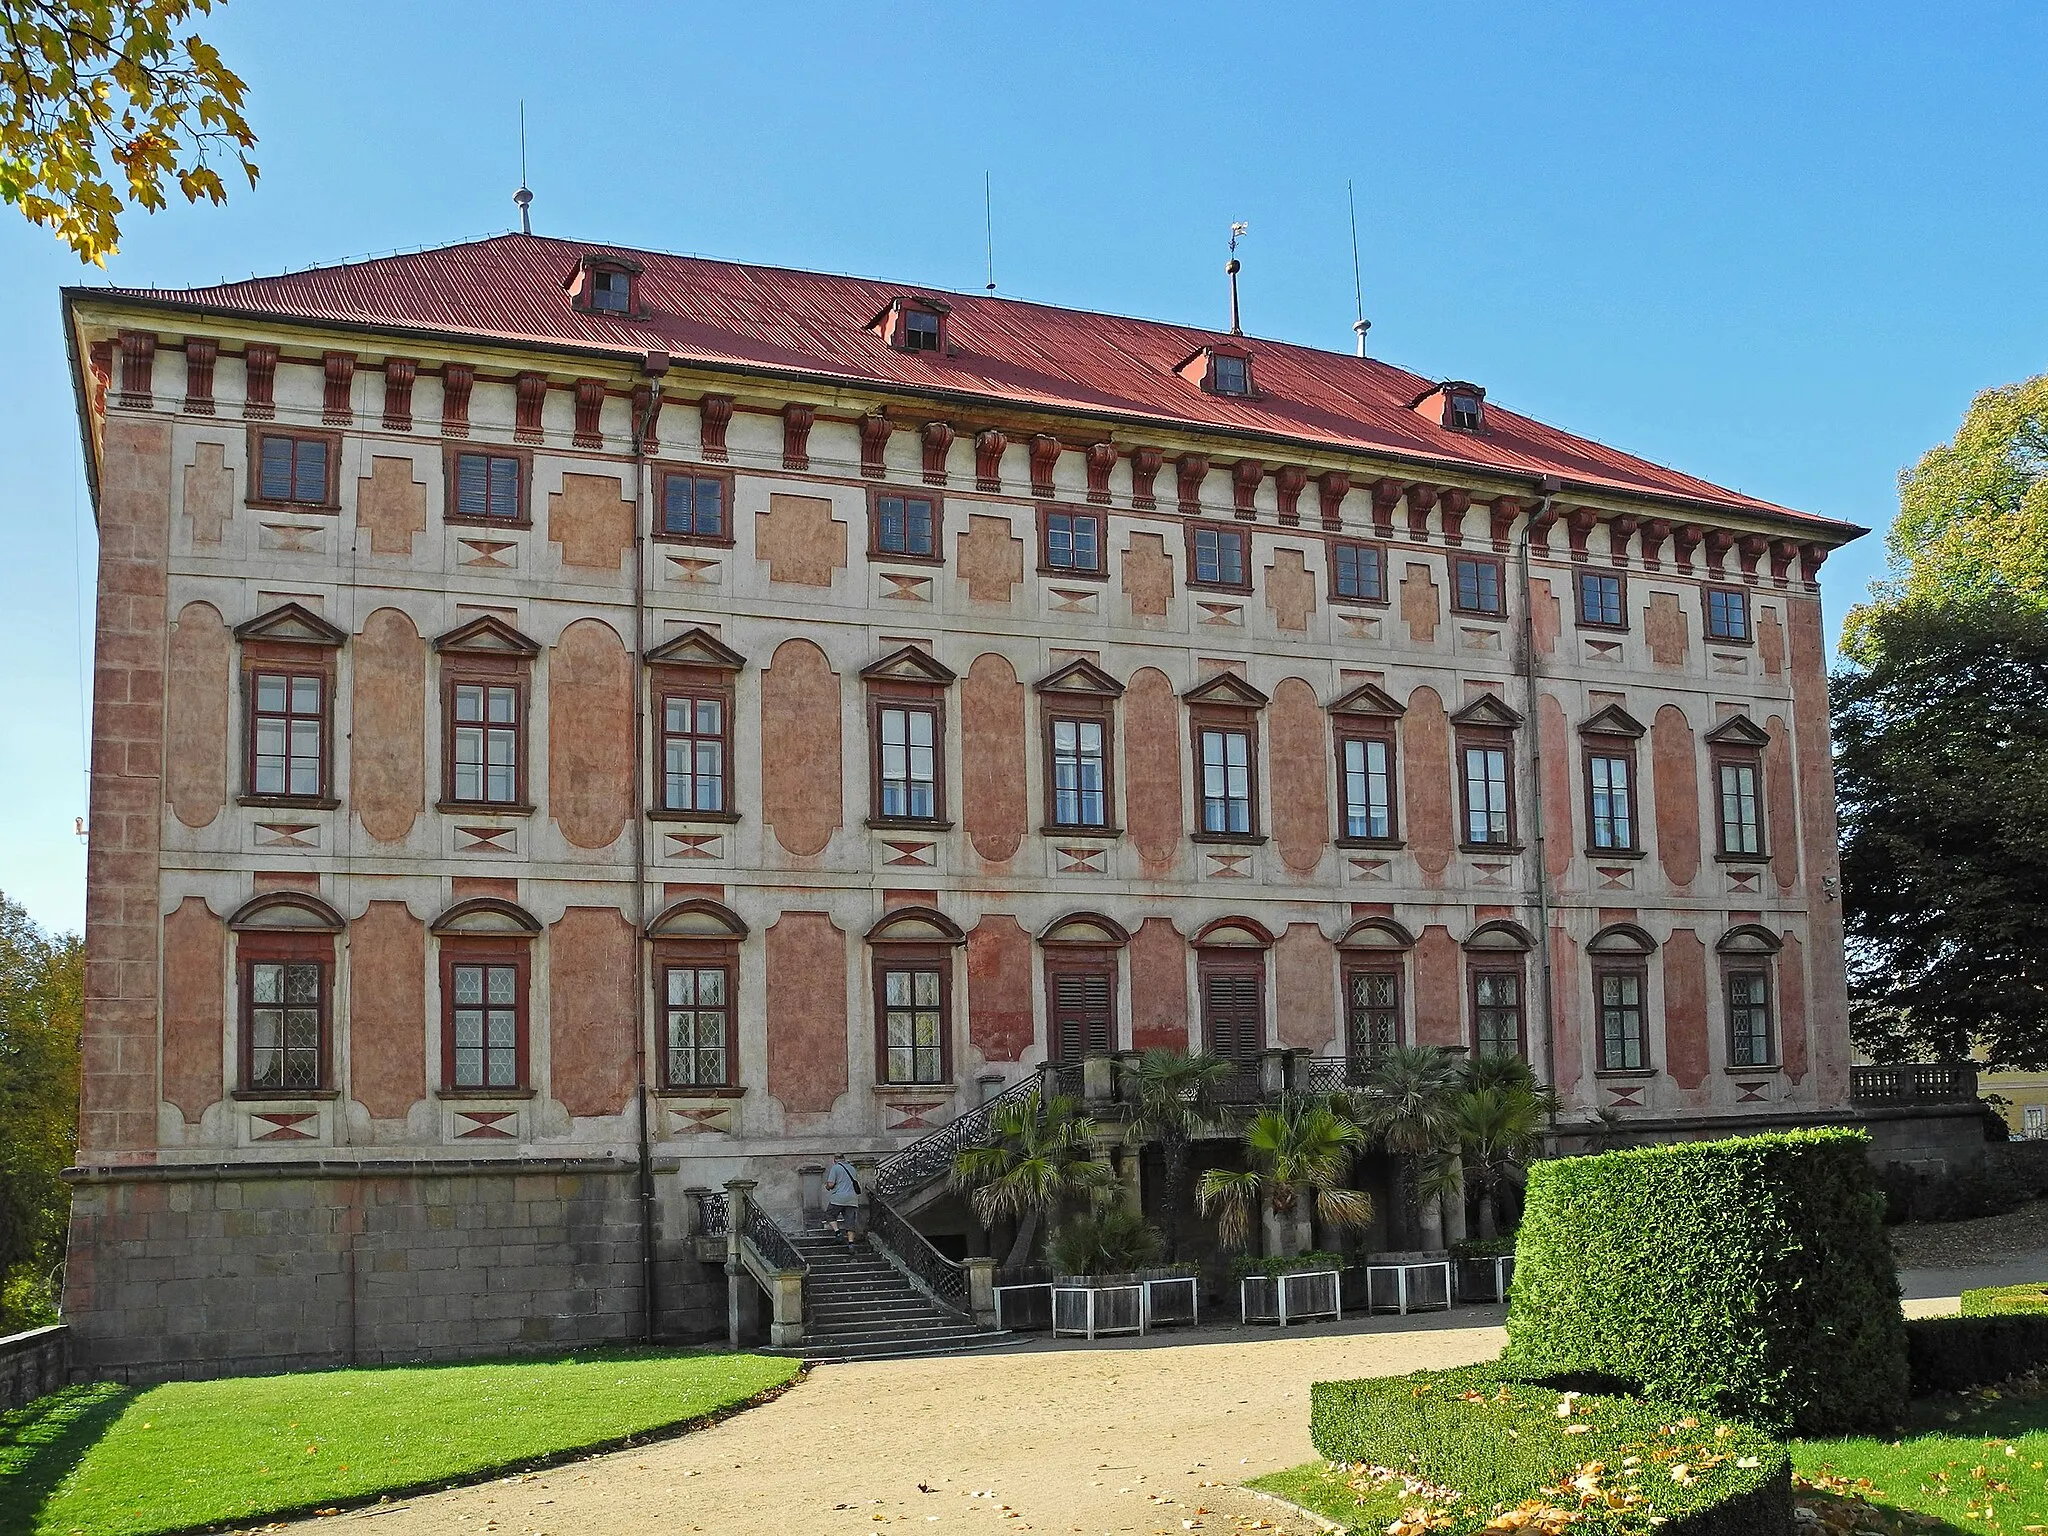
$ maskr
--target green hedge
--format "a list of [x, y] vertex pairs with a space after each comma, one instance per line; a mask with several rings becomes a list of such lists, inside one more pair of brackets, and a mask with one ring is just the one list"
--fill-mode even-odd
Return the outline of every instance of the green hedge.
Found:
[[1811, 1435], [1890, 1427], [1907, 1404], [1908, 1362], [1893, 1259], [1881, 1223], [1882, 1205], [1863, 1132], [1811, 1130], [1537, 1162], [1530, 1171], [1502, 1364], [1525, 1378], [1596, 1375], [1636, 1384], [1647, 1397], [1708, 1409], [1777, 1430]]
[[[1460, 1536], [1531, 1500], [1578, 1513], [1575, 1530], [1639, 1534], [1654, 1525], [1660, 1536], [1781, 1536], [1792, 1528], [1790, 1466], [1786, 1449], [1752, 1427], [1630, 1397], [1564, 1391], [1560, 1385], [1521, 1381], [1494, 1366], [1389, 1378], [1315, 1383], [1311, 1399], [1311, 1433], [1316, 1449], [1336, 1466], [1315, 1475], [1318, 1512], [1378, 1531], [1386, 1527], [1384, 1504], [1398, 1517], [1420, 1502], [1450, 1523], [1429, 1530]], [[1304, 1469], [1290, 1487], [1274, 1489], [1302, 1502]], [[1398, 1477], [1362, 1473], [1363, 1468], [1385, 1469]]]
[[2035, 1282], [2025, 1284], [1963, 1291], [1960, 1300], [1960, 1314], [1965, 1317], [2036, 1313], [2048, 1313], [2048, 1284]]
[[1912, 1394], [1917, 1396], [1937, 1391], [1962, 1391], [1995, 1384], [2048, 1364], [2048, 1313], [2009, 1313], [1994, 1315], [1913, 1318], [1907, 1322]]

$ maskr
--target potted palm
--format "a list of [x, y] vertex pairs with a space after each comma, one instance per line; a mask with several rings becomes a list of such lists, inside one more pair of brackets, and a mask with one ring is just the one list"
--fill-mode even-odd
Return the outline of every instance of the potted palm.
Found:
[[1456, 1105], [1464, 1083], [1461, 1060], [1451, 1052], [1430, 1046], [1393, 1046], [1378, 1055], [1363, 1086], [1348, 1097], [1351, 1116], [1371, 1138], [1383, 1144], [1395, 1160], [1397, 1193], [1391, 1223], [1396, 1247], [1432, 1250], [1441, 1244], [1441, 1225], [1423, 1220], [1424, 1199], [1455, 1179], [1445, 1155], [1456, 1143]]
[[1067, 1212], [1107, 1202], [1120, 1191], [1113, 1171], [1097, 1157], [1097, 1123], [1083, 1112], [1079, 1101], [1064, 1095], [1045, 1096], [1036, 1090], [998, 1107], [991, 1121], [989, 1141], [958, 1152], [950, 1178], [952, 1188], [966, 1194], [978, 1220], [989, 1229], [1005, 1223], [1014, 1225], [1014, 1238], [1004, 1267], [1012, 1269], [1028, 1261], [1041, 1228]]
[[1181, 1221], [1193, 1144], [1205, 1132], [1222, 1123], [1226, 1114], [1218, 1093], [1234, 1072], [1233, 1063], [1212, 1055], [1156, 1047], [1119, 1061], [1121, 1097], [1127, 1108], [1126, 1130], [1139, 1141], [1159, 1143], [1163, 1166], [1161, 1197], [1166, 1257], [1171, 1261], [1178, 1258], [1182, 1240]]
[[1246, 1169], [1213, 1168], [1204, 1173], [1196, 1191], [1199, 1210], [1217, 1216], [1219, 1236], [1227, 1247], [1247, 1248], [1255, 1216], [1261, 1224], [1268, 1252], [1278, 1256], [1299, 1253], [1309, 1247], [1311, 1220], [1320, 1222], [1326, 1230], [1351, 1230], [1371, 1222], [1372, 1198], [1344, 1183], [1366, 1138], [1358, 1126], [1321, 1101], [1295, 1099], [1263, 1110], [1249, 1124], [1244, 1137]]

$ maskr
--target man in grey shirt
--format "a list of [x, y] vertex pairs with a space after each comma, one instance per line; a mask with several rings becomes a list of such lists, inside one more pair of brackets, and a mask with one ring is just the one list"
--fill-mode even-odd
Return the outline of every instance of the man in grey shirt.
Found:
[[843, 1232], [848, 1246], [856, 1243], [856, 1237], [860, 1191], [855, 1171], [843, 1152], [833, 1158], [826, 1172], [824, 1189], [828, 1210], [828, 1227], [834, 1232]]

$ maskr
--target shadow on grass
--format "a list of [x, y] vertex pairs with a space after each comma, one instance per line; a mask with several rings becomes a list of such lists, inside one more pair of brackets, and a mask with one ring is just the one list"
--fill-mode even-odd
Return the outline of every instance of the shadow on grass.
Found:
[[18, 1409], [0, 1412], [0, 1536], [34, 1536], [41, 1512], [53, 1493], [113, 1424], [138, 1393], [135, 1389], [109, 1383], [62, 1388]]

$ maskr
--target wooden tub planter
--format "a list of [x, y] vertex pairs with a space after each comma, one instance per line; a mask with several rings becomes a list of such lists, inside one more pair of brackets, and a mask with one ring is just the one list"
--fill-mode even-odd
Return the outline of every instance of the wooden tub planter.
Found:
[[1290, 1323], [1320, 1318], [1335, 1319], [1341, 1317], [1341, 1272], [1333, 1267], [1284, 1271], [1273, 1275], [1255, 1274], [1244, 1276], [1240, 1283], [1241, 1319], [1244, 1323], [1273, 1323], [1285, 1328]]
[[1458, 1258], [1454, 1260], [1458, 1300], [1468, 1302], [1505, 1303], [1508, 1299], [1514, 1271], [1515, 1255], [1508, 1254]]
[[1149, 1334], [1154, 1328], [1199, 1322], [1199, 1276], [1192, 1273], [1143, 1272], [1134, 1274], [1060, 1277], [1050, 1284], [1053, 1335], [1089, 1338], [1121, 1334]]
[[1348, 1298], [1355, 1310], [1404, 1314], [1420, 1310], [1450, 1310], [1457, 1281], [1455, 1262], [1443, 1251], [1388, 1252], [1374, 1255], [1346, 1272]]

